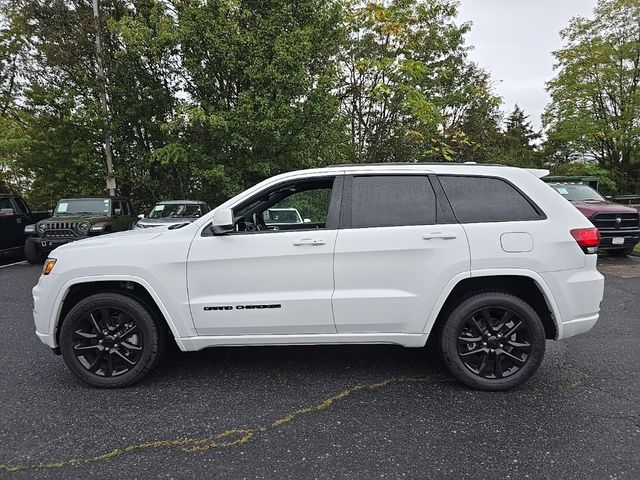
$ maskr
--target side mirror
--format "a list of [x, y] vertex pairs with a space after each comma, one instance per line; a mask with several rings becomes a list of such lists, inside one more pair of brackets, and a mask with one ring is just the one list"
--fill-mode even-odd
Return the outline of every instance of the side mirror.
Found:
[[118, 208], [114, 209], [114, 215], [117, 216], [121, 215], [122, 213], [122, 209]]
[[13, 208], [3, 208], [1, 209], [0, 210], [0, 216], [14, 216], [15, 214], [15, 212]]
[[303, 223], [311, 223], [311, 219], [307, 218], [304, 218]]
[[136, 217], [139, 219], [144, 219], [145, 217], [145, 215], [141, 213], [142, 214], [140, 214]]
[[214, 213], [212, 221], [212, 230], [215, 235], [220, 235], [231, 232], [235, 230], [233, 215], [233, 211], [229, 208], [218, 208]]

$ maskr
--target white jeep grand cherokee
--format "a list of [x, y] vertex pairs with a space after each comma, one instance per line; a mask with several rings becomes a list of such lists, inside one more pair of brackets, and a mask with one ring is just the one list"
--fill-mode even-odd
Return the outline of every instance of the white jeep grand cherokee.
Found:
[[[450, 372], [469, 387], [500, 391], [522, 384], [537, 370], [544, 356], [546, 339], [561, 339], [588, 331], [597, 322], [604, 282], [596, 267], [597, 229], [565, 199], [537, 177], [547, 173], [500, 166], [438, 164], [336, 166], [288, 173], [271, 178], [245, 191], [191, 224], [112, 234], [57, 247], [33, 291], [36, 332], [40, 339], [62, 355], [69, 368], [84, 381], [96, 387], [124, 387], [139, 381], [158, 362], [171, 336], [183, 352], [215, 346], [384, 343], [423, 348], [429, 337], [440, 348]], [[271, 208], [295, 208], [310, 222], [272, 225], [265, 222], [265, 212]]]

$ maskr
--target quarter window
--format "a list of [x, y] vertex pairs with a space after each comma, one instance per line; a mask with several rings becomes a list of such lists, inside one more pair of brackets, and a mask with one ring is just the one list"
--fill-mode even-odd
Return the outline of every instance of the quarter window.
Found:
[[539, 220], [541, 216], [528, 199], [523, 196], [519, 191], [507, 182], [501, 179], [489, 177], [455, 176], [438, 176], [458, 221], [462, 223], [477, 223]]
[[353, 178], [352, 199], [352, 216], [351, 223], [353, 228], [399, 226], [435, 224], [436, 220], [436, 202], [435, 193], [427, 176], [386, 176], [365, 176]]

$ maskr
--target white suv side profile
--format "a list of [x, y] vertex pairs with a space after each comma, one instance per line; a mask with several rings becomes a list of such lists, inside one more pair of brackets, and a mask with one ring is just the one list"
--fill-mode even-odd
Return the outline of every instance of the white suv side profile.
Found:
[[[273, 177], [243, 192], [192, 223], [163, 228], [123, 232], [75, 242], [55, 249], [33, 291], [36, 333], [44, 343], [62, 355], [71, 371], [93, 387], [124, 387], [139, 381], [159, 360], [171, 336], [183, 352], [217, 346], [386, 343], [414, 347], [437, 344], [451, 373], [470, 388], [504, 390], [523, 384], [537, 370], [544, 356], [546, 339], [561, 339], [588, 331], [598, 319], [605, 281], [596, 268], [599, 233], [578, 210], [538, 178], [547, 172], [496, 166], [457, 164], [388, 164], [332, 167], [293, 172]], [[271, 208], [296, 208], [308, 222], [269, 226], [264, 213]]]

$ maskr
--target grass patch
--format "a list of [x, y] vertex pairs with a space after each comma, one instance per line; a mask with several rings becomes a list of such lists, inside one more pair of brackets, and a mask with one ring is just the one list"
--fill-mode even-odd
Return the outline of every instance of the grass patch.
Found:
[[637, 244], [634, 249], [635, 252], [640, 253], [640, 244]]

